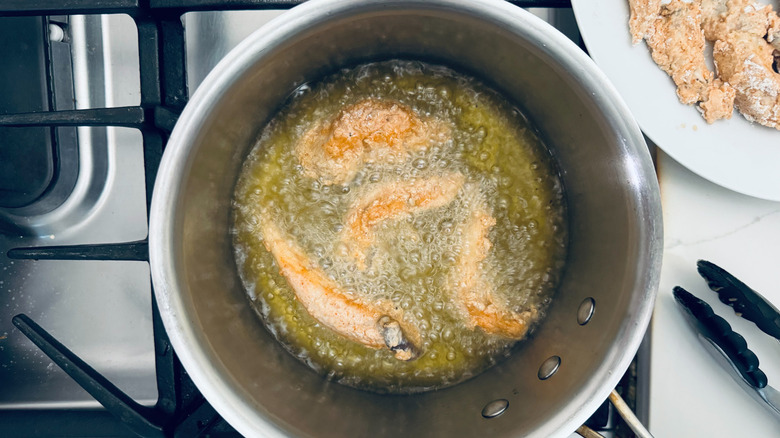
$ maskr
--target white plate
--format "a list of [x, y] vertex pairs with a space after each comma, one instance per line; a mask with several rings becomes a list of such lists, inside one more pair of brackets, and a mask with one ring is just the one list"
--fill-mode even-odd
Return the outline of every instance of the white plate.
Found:
[[644, 133], [674, 159], [701, 176], [717, 184], [738, 192], [767, 200], [780, 201], [780, 131], [749, 122], [735, 111], [730, 120], [721, 120], [709, 126], [695, 107], [681, 104], [677, 98], [672, 80], [654, 64], [645, 43], [632, 46], [628, 25], [629, 9], [627, 0], [572, 0], [574, 13], [584, 41], [592, 58], [614, 84], [624, 98]]

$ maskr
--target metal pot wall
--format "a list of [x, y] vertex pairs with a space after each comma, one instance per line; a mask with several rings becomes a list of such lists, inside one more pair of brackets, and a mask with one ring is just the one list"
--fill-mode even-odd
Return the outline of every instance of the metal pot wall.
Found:
[[[348, 436], [563, 436], [574, 430], [598, 407], [628, 367], [650, 319], [660, 269], [662, 236], [659, 192], [651, 160], [638, 127], [611, 85], [583, 52], [550, 26], [520, 9], [501, 1], [313, 0], [293, 9], [242, 43], [223, 60], [201, 85], [180, 117], [163, 158], [155, 188], [151, 214], [150, 241], [152, 274], [164, 323], [178, 356], [205, 397], [230, 424], [247, 436], [343, 437]], [[243, 159], [263, 126], [296, 87], [347, 65], [387, 58], [414, 58], [442, 64], [481, 78], [519, 106], [539, 130], [559, 166], [566, 193], [570, 225], [570, 245], [565, 275], [548, 314], [534, 336], [520, 345], [510, 358], [473, 379], [447, 389], [409, 396], [378, 395], [327, 382], [281, 348], [264, 327], [250, 305], [239, 281], [231, 247], [231, 196]], [[509, 400], [509, 408], [497, 418], [483, 419], [481, 409], [495, 398]], [[544, 381], [538, 377], [540, 365], [553, 355], [561, 359], [556, 374]], [[595, 300], [595, 313], [588, 324], [578, 324], [579, 305], [588, 298]]]

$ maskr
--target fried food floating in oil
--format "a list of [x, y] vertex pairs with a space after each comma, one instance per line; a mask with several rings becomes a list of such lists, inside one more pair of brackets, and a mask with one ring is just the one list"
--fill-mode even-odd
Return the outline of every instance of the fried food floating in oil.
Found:
[[450, 128], [437, 120], [420, 118], [413, 109], [396, 101], [372, 98], [368, 98], [345, 107], [331, 120], [319, 120], [302, 138], [296, 146], [296, 153], [307, 176], [323, 179], [326, 184], [338, 184], [347, 182], [352, 179], [364, 163], [406, 158], [410, 152], [424, 148], [430, 144], [441, 143], [450, 138]]
[[444, 206], [453, 201], [465, 182], [465, 177], [457, 172], [446, 175], [406, 181], [393, 181], [382, 184], [358, 199], [348, 211], [345, 218], [345, 226], [341, 235], [341, 240], [346, 244], [360, 269], [365, 269], [366, 250], [374, 243], [374, 231], [377, 226], [386, 221], [397, 220], [419, 212]]
[[714, 74], [707, 67], [704, 56], [705, 37], [702, 28], [702, 13], [698, 2], [686, 2], [682, 0], [672, 0], [671, 3], [661, 6], [659, 14], [652, 24], [652, 31], [645, 36], [646, 42], [657, 65], [671, 77], [677, 87], [677, 94], [680, 101], [685, 104], [698, 104], [706, 121], [711, 123], [718, 119], [731, 117], [733, 110], [735, 91], [727, 84], [714, 79]]
[[461, 228], [462, 236], [461, 248], [449, 281], [450, 288], [455, 301], [468, 326], [472, 328], [479, 327], [487, 333], [511, 338], [520, 339], [527, 333], [530, 323], [537, 317], [537, 310], [533, 308], [519, 313], [511, 310], [496, 295], [495, 289], [489, 280], [484, 278], [482, 264], [493, 245], [488, 237], [489, 230], [496, 224], [495, 218], [488, 213], [486, 206], [482, 203], [475, 208]]
[[762, 5], [750, 0], [704, 0], [702, 4], [703, 14], [703, 28], [707, 39], [714, 42], [713, 57], [720, 78], [730, 84], [736, 91], [735, 105], [748, 120], [780, 130], [780, 75], [773, 70], [774, 54], [780, 44], [780, 19], [770, 5]]
[[274, 223], [266, 219], [261, 224], [264, 245], [274, 257], [281, 273], [293, 290], [296, 297], [312, 317], [338, 334], [356, 342], [375, 349], [387, 348], [394, 352], [396, 358], [405, 361], [414, 359], [419, 356], [420, 335], [415, 327], [404, 323], [402, 311], [395, 308], [389, 300], [381, 300], [375, 303], [367, 303], [356, 297], [349, 297], [309, 259], [298, 246], [291, 242]]

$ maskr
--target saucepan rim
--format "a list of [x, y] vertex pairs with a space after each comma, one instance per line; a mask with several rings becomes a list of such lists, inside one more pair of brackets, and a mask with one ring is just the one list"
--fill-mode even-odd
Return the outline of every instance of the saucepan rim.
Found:
[[[236, 81], [262, 57], [263, 53], [327, 18], [351, 11], [394, 8], [453, 11], [511, 28], [522, 29], [522, 33], [540, 45], [566, 68], [570, 68], [589, 90], [598, 90], [597, 100], [628, 148], [634, 148], [639, 154], [645, 143], [640, 130], [620, 96], [605, 76], [582, 50], [542, 20], [523, 10], [502, 0], [471, 0], [467, 2], [455, 0], [310, 0], [276, 18], [243, 41], [217, 65], [198, 88], [183, 111], [172, 133], [160, 165], [151, 205], [149, 234], [150, 264], [156, 299], [166, 331], [179, 358], [194, 382], [212, 406], [239, 432], [248, 436], [282, 437], [287, 433], [271, 421], [257, 421], [258, 415], [256, 408], [231, 391], [223, 390], [229, 384], [227, 376], [220, 375], [201, 341], [202, 336], [188, 317], [190, 311], [179, 274], [181, 261], [176, 259], [177, 246], [176, 212], [190, 165], [190, 153], [197, 141], [200, 129], [211, 113], [214, 106]], [[649, 235], [648, 254], [636, 276], [647, 279], [644, 290], [635, 291], [633, 314], [626, 316], [625, 328], [630, 324], [635, 329], [620, 334], [620, 348], [633, 353], [611, 357], [611, 373], [601, 377], [602, 386], [589, 397], [587, 406], [572, 407], [569, 416], [555, 430], [554, 435], [570, 433], [585, 420], [608, 395], [629, 365], [642, 340], [650, 319], [659, 279], [662, 249], [662, 230], [657, 180], [642, 196], [641, 203], [650, 206], [645, 219]], [[651, 164], [649, 169], [642, 167], [643, 172], [653, 172]]]

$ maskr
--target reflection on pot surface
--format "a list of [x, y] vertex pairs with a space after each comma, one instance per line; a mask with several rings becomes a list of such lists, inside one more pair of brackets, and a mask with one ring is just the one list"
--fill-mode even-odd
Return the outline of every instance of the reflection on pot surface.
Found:
[[509, 353], [510, 347], [542, 319], [562, 272], [567, 240], [563, 190], [550, 155], [522, 114], [497, 94], [478, 81], [442, 67], [412, 61], [391, 61], [361, 65], [299, 88], [263, 132], [245, 164], [234, 195], [234, 244], [242, 279], [250, 297], [269, 330], [297, 357], [319, 372], [343, 384], [383, 392], [414, 392], [452, 385], [481, 372]]

